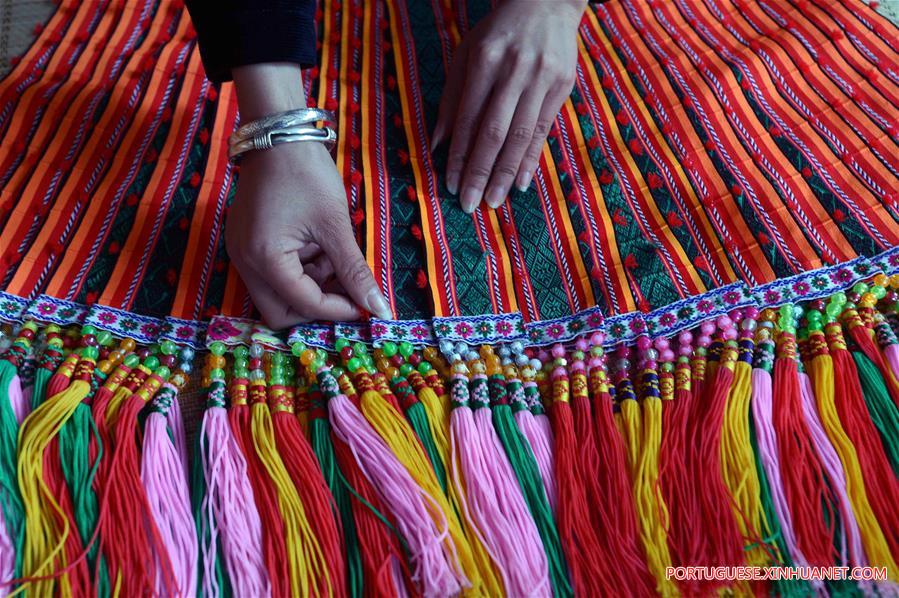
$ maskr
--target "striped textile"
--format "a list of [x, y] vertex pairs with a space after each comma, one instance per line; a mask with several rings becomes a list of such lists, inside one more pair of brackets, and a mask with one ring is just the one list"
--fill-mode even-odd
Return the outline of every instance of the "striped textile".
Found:
[[[359, 242], [398, 320], [521, 312], [525, 322], [555, 320], [596, 307], [604, 316], [651, 311], [737, 283], [750, 287], [887, 251], [899, 242], [899, 37], [895, 26], [858, 0], [615, 0], [590, 7], [581, 24], [576, 85], [549, 135], [531, 190], [514, 194], [500, 210], [465, 215], [443, 185], [445, 150], [430, 154], [428, 140], [453, 48], [490, 6], [482, 0], [322, 0], [319, 12], [320, 66], [306, 72], [310, 100], [339, 114], [338, 168], [346, 182], [349, 207]], [[225, 160], [225, 140], [239, 118], [231, 85], [216, 90], [206, 81], [188, 14], [177, 0], [63, 0], [34, 43], [0, 84], [0, 286], [9, 302], [45, 296], [76, 304], [100, 304], [135, 314], [193, 322], [219, 315], [253, 317], [252, 303], [224, 251], [222, 229], [238, 172]]]

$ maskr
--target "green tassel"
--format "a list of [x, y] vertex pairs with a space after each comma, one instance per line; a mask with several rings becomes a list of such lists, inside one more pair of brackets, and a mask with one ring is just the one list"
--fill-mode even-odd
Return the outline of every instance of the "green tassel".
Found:
[[506, 395], [505, 382], [503, 375], [492, 375], [490, 379], [491, 398], [495, 401], [492, 407], [492, 419], [494, 427], [504, 447], [542, 541], [548, 561], [551, 583], [554, 595], [558, 598], [572, 596], [573, 592], [568, 580], [568, 570], [558, 533], [535, 457], [526, 439], [516, 425], [511, 408], [505, 400]]
[[41, 367], [36, 370], [34, 382], [31, 401], [32, 410], [37, 408], [45, 399], [45, 395], [48, 382], [56, 368], [51, 371], [51, 370]]
[[406, 411], [406, 416], [417, 437], [419, 438], [431, 463], [444, 494], [447, 494], [447, 477], [445, 467], [434, 442], [430, 426], [424, 406], [417, 399]]
[[0, 359], [0, 501], [2, 501], [3, 517], [10, 540], [16, 547], [16, 576], [21, 575], [21, 549], [24, 539], [24, 509], [19, 491], [16, 467], [18, 424], [10, 402], [9, 387], [17, 373], [17, 367], [5, 359]]
[[[200, 546], [206, 546], [209, 542], [210, 532], [207, 520], [202, 505], [206, 492], [206, 482], [203, 469], [202, 458], [203, 451], [201, 445], [203, 441], [202, 434], [197, 434], [193, 453], [194, 457], [191, 464], [191, 478], [190, 483], [192, 508]], [[223, 549], [217, 539], [215, 551], [215, 575], [220, 597], [232, 597], [233, 593], [221, 554]], [[203, 561], [203, 553], [201, 549], [198, 553], [198, 575], [196, 596], [203, 597], [203, 578], [205, 569]]]
[[[61, 467], [72, 501], [75, 521], [83, 542], [87, 544], [93, 537], [99, 520], [99, 507], [97, 497], [93, 490], [93, 483], [103, 452], [102, 444], [89, 406], [83, 402], [76, 407], [72, 417], [61, 427], [58, 438]], [[108, 573], [103, 557], [99, 552], [99, 543], [95, 540], [88, 548], [88, 560], [92, 573], [95, 569], [99, 557], [99, 573], [96, 582], [98, 595], [103, 596], [108, 595], [111, 591]], [[93, 434], [99, 450], [95, 461], [91, 464], [89, 449], [89, 439]]]
[[857, 368], [865, 400], [871, 419], [880, 433], [883, 446], [895, 474], [899, 475], [899, 428], [899, 411], [889, 395], [885, 382], [880, 372], [874, 363], [862, 353], [853, 350], [852, 355]]
[[360, 597], [364, 595], [364, 582], [361, 558], [355, 523], [352, 512], [350, 498], [337, 465], [327, 420], [321, 417], [310, 417], [309, 424], [310, 443], [322, 470], [324, 478], [335, 500], [342, 527], [345, 548], [347, 585], [351, 597]]

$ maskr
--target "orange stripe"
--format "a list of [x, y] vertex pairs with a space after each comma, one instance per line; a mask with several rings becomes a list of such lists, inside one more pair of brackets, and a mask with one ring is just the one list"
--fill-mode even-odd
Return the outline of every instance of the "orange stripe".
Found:
[[[849, 168], [833, 151], [830, 144], [823, 139], [806, 133], [811, 124], [786, 101], [778, 91], [778, 86], [765, 68], [759, 65], [761, 59], [755, 58], [747, 66], [756, 77], [767, 100], [787, 123], [791, 131], [809, 147], [816, 156], [823, 157], [822, 164], [834, 181], [853, 202], [862, 204], [861, 210], [867, 216], [878, 231], [887, 232], [894, 226], [894, 221], [883, 207], [880, 201], [854, 171]], [[780, 57], [785, 53], [773, 43], [763, 38], [762, 43], [775, 47], [769, 53], [795, 93], [846, 147], [868, 176], [876, 180], [879, 185], [886, 190], [895, 188], [899, 182], [895, 176], [890, 174], [871, 153], [865, 141], [848, 129], [831, 107], [849, 100], [845, 95], [820, 99], [817, 95], [805, 93], [807, 88], [801, 76], [794, 76], [795, 71], [801, 71], [807, 80], [820, 88], [835, 90], [829, 81], [816, 75], [823, 72], [817, 66], [795, 69]], [[796, 40], [785, 40], [785, 50], [800, 66], [804, 61], [797, 58], [805, 51]], [[740, 20], [731, 23], [744, 37], [752, 34], [748, 26], [742, 28]], [[894, 152], [896, 148], [887, 148], [876, 142], [884, 153]], [[840, 111], [844, 117], [851, 117], [854, 110]], [[878, 131], [870, 120], [867, 131]], [[731, 51], [743, 50], [738, 46], [730, 47]]]
[[249, 310], [244, 308], [249, 304], [249, 294], [239, 274], [233, 265], [229, 263], [226, 283], [221, 305], [221, 315], [236, 317], [250, 317]]
[[[715, 116], [723, 112], [723, 108], [718, 102], [717, 96], [690, 61], [685, 58], [683, 50], [668, 38], [668, 33], [664, 32], [658, 43], [666, 47], [673, 64], [675, 64], [693, 89], [697, 91], [696, 96], [713, 126], [720, 141], [725, 144], [734, 164], [752, 164], [753, 160], [736, 135], [735, 130], [725, 118], [720, 120]], [[797, 261], [798, 270], [803, 271], [821, 266], [821, 261], [807, 239], [796, 235], [794, 231], [803, 229], [801, 225], [792, 219], [792, 213], [786, 219], [783, 214], [783, 204], [778, 193], [761, 173], [749, 171], [743, 174], [750, 180], [760, 205], [759, 209], [768, 215], [773, 225], [774, 231], [783, 236], [783, 245], [787, 247]], [[631, 4], [632, 8], [640, 14], [642, 19], [654, 23], [655, 19], [641, 4]], [[765, 142], [768, 134], [755, 131], [755, 139], [760, 143], [762, 150], [768, 150]], [[746, 114], [745, 107], [738, 102], [736, 108], [740, 114]], [[728, 77], [731, 84], [737, 86], [732, 77]], [[780, 163], [769, 155], [769, 161]]]
[[[608, 41], [600, 30], [594, 11], [587, 11], [587, 20], [592, 35], [598, 37], [602, 43], [603, 56], [613, 67], [615, 79], [621, 82], [621, 94], [624, 102], [634, 108], [642, 128], [646, 135], [640, 137], [645, 146], [653, 148], [659, 156], [658, 160], [652, 158], [657, 165], [661, 161], [660, 170], [671, 173], [671, 181], [665, 184], [673, 184], [678, 195], [685, 199], [686, 209], [697, 216], [699, 232], [694, 224], [689, 224], [683, 219], [691, 237], [698, 246], [702, 243], [707, 249], [703, 253], [723, 278], [718, 284], [737, 281], [737, 274], [733, 269], [719, 238], [715, 231], [683, 169], [675, 157], [664, 136], [649, 113], [647, 106], [635, 88], [630, 78], [621, 74], [627, 72], [615, 52], [609, 52]], [[593, 96], [599, 98], [603, 97], [597, 72], [587, 52], [582, 49], [582, 55]], [[751, 240], [751, 234], [743, 227], [739, 227], [739, 234]], [[668, 228], [667, 222], [663, 221], [660, 226], [664, 230]], [[605, 102], [600, 102], [602, 107], [608, 109]], [[679, 207], [678, 211], [682, 216], [686, 216]], [[606, 119], [612, 127], [612, 120]]]
[[[678, 139], [684, 152], [692, 157], [696, 164], [689, 170], [705, 191], [702, 199], [697, 196], [693, 215], [699, 216], [709, 210], [713, 216], [720, 234], [726, 239], [734, 240], [736, 255], [742, 258], [748, 269], [746, 282], [752, 284], [777, 278], [751, 230], [746, 224], [733, 196], [705, 150], [701, 139], [683, 109], [673, 87], [666, 77], [658, 75], [662, 72], [661, 66], [654, 68], [655, 58], [648, 48], [639, 42], [634, 35], [632, 47], [636, 58], [646, 67], [643, 72], [668, 120], [662, 125], [662, 133], [665, 138]], [[598, 25], [598, 20], [591, 20], [605, 56], [615, 56], [609, 37]], [[609, 18], [621, 32], [630, 26], [629, 22], [619, 14], [617, 5], [615, 11], [609, 11]], [[677, 171], [689, 176], [677, 157], [671, 150], [671, 159], [675, 161]], [[715, 205], [704, 206], [702, 201], [712, 197], [718, 200]], [[693, 184], [687, 186], [692, 194]]]
[[[121, 40], [136, 18], [138, 10], [129, 8], [132, 18], [121, 22], [121, 27], [115, 28], [118, 23], [109, 10], [105, 11], [94, 34], [90, 36], [87, 47], [72, 67], [62, 64], [68, 53], [55, 54], [48, 65], [42, 81], [50, 81], [61, 72], [69, 73], [67, 80], [59, 87], [49, 102], [40, 98], [45, 85], [32, 85], [23, 93], [18, 105], [18, 109], [5, 135], [5, 139], [20, 141], [11, 145], [0, 166], [0, 173], [6, 172], [17, 159], [21, 161], [0, 195], [0, 205], [13, 205], [20, 192], [19, 187], [33, 179], [32, 172], [36, 163], [47, 162], [47, 144], [58, 153], [67, 145], [68, 134], [76, 125], [75, 118], [64, 119], [64, 115], [72, 108], [76, 100], [97, 89], [89, 84], [103, 73], [96, 61], [102, 52], [108, 63], [115, 49], [114, 40]], [[29, 139], [29, 131], [34, 124], [34, 115], [43, 104], [47, 104], [37, 129]], [[14, 207], [15, 211], [24, 210], [26, 202], [36, 203], [40, 198], [27, 195]], [[82, 23], [90, 16], [86, 13], [79, 15], [78, 23]], [[31, 216], [37, 208], [29, 208], [27, 216]], [[5, 236], [6, 227], [0, 229], [0, 236]], [[81, 112], [68, 112], [78, 116]]]
[[[189, 231], [189, 236], [182, 262], [176, 296], [171, 309], [171, 316], [186, 319], [200, 319], [204, 296], [223, 229], [222, 210], [218, 209], [219, 201], [224, 208], [223, 193], [226, 197], [234, 177], [225, 177], [229, 166], [227, 155], [227, 138], [234, 129], [237, 112], [236, 96], [224, 85], [220, 92], [212, 134], [209, 143], [209, 153], [206, 161], [207, 169], [198, 192]], [[204, 276], [203, 268], [205, 264], [209, 269]]]
[[154, 174], [144, 192], [143, 200], [139, 205], [130, 232], [99, 302], [112, 307], [127, 309], [126, 297], [133, 282], [142, 278], [146, 265], [140, 270], [135, 269], [142, 255], [154, 246], [155, 240], [152, 229], [155, 221], [167, 211], [171, 197], [165, 198], [165, 191], [176, 176], [177, 163], [184, 143], [183, 135], [187, 130], [194, 115], [192, 109], [196, 104], [204, 85], [205, 77], [200, 60], [198, 48], [193, 47], [186, 71], [182, 92], [176, 104], [169, 134], [158, 158], [158, 174]]
[[[154, 45], [152, 37], [131, 58], [127, 66], [134, 74], [131, 81], [122, 82], [104, 110], [100, 119], [92, 129], [70, 170], [78, 176], [70, 176], [54, 196], [60, 199], [49, 212], [37, 238], [21, 262], [30, 266], [18, 268], [9, 288], [11, 292], [31, 292], [38, 283], [38, 277], [51, 261], [59, 257], [48, 252], [52, 245], [40, 241], [54, 243], [63, 236], [67, 224], [74, 215], [70, 198], [78, 198], [92, 176], [95, 165], [105, 160], [111, 162], [104, 174], [103, 181], [109, 181], [108, 187], [113, 185], [118, 181], [110, 172], [117, 173], [123, 162], [130, 162], [133, 158], [130, 148], [134, 147], [134, 139], [140, 131], [140, 127], [129, 127], [119, 147], [126, 149], [119, 152], [106, 147], [108, 132], [115, 128], [122, 117], [141, 113], [139, 105], [133, 106], [128, 113], [124, 112], [140, 77], [139, 66], [144, 56], [149, 54]], [[82, 201], [82, 208], [100, 215], [113, 198], [114, 193], [99, 194], [97, 188], [88, 195], [95, 201]], [[42, 179], [53, 174], [56, 167], [51, 170], [51, 165], [42, 165], [48, 174], [43, 177], [34, 176], [26, 191], [26, 196], [44, 196]], [[160, 10], [160, 22], [151, 24], [154, 32], [164, 31], [171, 16]], [[79, 252], [91, 243], [92, 237], [81, 237], [82, 244], [73, 245]], [[145, 101], [155, 96], [155, 90], [149, 86], [144, 95]], [[89, 227], [96, 223], [92, 219], [82, 219], [82, 224]], [[188, 23], [182, 26], [183, 35], [188, 35], [190, 31]], [[81, 261], [77, 260], [69, 263], [80, 270]]]
[[405, 47], [413, 41], [404, 33], [400, 31], [397, 0], [387, 0], [390, 14], [391, 39], [394, 46], [393, 52], [396, 62], [396, 69], [403, 117], [410, 156], [409, 160], [413, 171], [419, 205], [421, 209], [423, 233], [430, 242], [425, 243], [426, 256], [432, 297], [434, 301], [434, 316], [441, 317], [458, 314], [452, 313], [446, 295], [450, 294], [454, 305], [458, 306], [453, 272], [452, 257], [447, 255], [447, 272], [444, 276], [443, 268], [438, 266], [436, 253], [438, 246], [438, 234], [442, 239], [442, 246], [447, 247], [439, 205], [433, 211], [426, 197], [434, 190], [426, 188], [427, 182], [422, 171], [430, 166], [423, 139], [418, 139], [415, 129], [415, 118], [410, 99], [415, 92], [411, 87], [410, 74], [415, 66], [406, 62]]

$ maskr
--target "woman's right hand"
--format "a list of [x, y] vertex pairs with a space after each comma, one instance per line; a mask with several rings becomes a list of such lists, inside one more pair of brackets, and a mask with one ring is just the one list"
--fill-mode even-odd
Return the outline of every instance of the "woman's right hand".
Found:
[[[360, 319], [360, 309], [384, 319], [392, 318], [389, 305], [381, 293], [357, 244], [348, 214], [345, 188], [333, 160], [324, 146], [315, 142], [296, 142], [245, 154], [241, 163], [236, 196], [229, 211], [225, 234], [229, 256], [243, 279], [256, 306], [269, 326], [278, 329], [313, 319], [342, 321]], [[305, 105], [305, 98], [297, 99], [296, 89], [302, 94], [298, 68], [292, 65], [254, 65], [233, 70], [240, 107], [245, 121]]]

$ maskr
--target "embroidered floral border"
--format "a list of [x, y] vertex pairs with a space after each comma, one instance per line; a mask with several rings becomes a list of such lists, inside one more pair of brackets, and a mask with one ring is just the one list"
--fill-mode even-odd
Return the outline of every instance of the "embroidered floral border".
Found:
[[10, 294], [4, 292], [0, 292], [0, 320], [17, 323], [22, 321], [22, 316], [28, 307], [29, 301], [23, 298]]
[[899, 273], [899, 247], [895, 247], [869, 259], [871, 263], [887, 275], [893, 275]]
[[160, 339], [165, 340], [169, 340], [180, 345], [186, 345], [199, 350], [205, 346], [206, 331], [208, 325], [203, 322], [180, 319], [171, 317], [166, 317], [163, 322]]
[[849, 288], [860, 280], [868, 278], [878, 272], [878, 268], [867, 259], [862, 257], [839, 265], [826, 267], [782, 279], [756, 287], [753, 291], [758, 306], [771, 307], [778, 307], [787, 303], [813, 300], [826, 297]]
[[584, 334], [588, 334], [602, 329], [605, 321], [605, 317], [597, 306], [572, 315], [556, 319], [525, 323], [525, 335], [528, 345], [544, 345], [571, 341]]
[[334, 326], [330, 324], [316, 324], [310, 323], [300, 325], [295, 327], [290, 330], [289, 339], [289, 344], [291, 345], [297, 342], [302, 342], [308, 346], [331, 351], [334, 347], [335, 337]]
[[508, 343], [518, 340], [523, 341], [527, 339], [523, 316], [518, 312], [504, 314], [476, 316], [464, 316], [437, 318], [433, 318], [433, 331], [438, 340], [449, 340], [455, 342], [464, 342], [482, 344]]
[[24, 319], [32, 319], [37, 321], [65, 326], [75, 324], [82, 324], [86, 319], [90, 309], [82, 304], [58, 299], [45, 295], [41, 295], [30, 304], [24, 313]]
[[431, 320], [407, 320], [401, 321], [372, 318], [369, 323], [371, 341], [375, 346], [388, 340], [398, 342], [407, 341], [418, 347], [432, 345], [436, 342]]
[[142, 344], [151, 344], [157, 341], [162, 330], [164, 321], [161, 319], [137, 314], [100, 305], [94, 305], [89, 308], [87, 316], [83, 323], [93, 325], [95, 328], [105, 330], [119, 337], [129, 337]]

